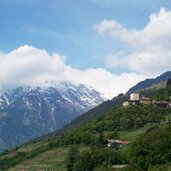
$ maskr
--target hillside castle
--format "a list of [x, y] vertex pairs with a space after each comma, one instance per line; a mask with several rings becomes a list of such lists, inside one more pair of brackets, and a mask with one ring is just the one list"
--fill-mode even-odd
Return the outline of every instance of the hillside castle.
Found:
[[153, 101], [149, 98], [144, 96], [140, 96], [140, 94], [138, 93], [131, 93], [130, 95], [130, 99], [124, 102], [123, 101], [123, 106], [127, 106], [131, 104], [133, 105], [138, 104], [142, 104], [140, 103], [145, 104], [151, 104], [152, 102]]
[[130, 95], [130, 99], [124, 102], [123, 103], [122, 105], [126, 107], [127, 106], [132, 105], [145, 104], [149, 105], [147, 104], [152, 104], [156, 106], [158, 106], [164, 108], [171, 107], [171, 103], [167, 101], [153, 101], [149, 98], [144, 96], [142, 96], [138, 93], [131, 93]]

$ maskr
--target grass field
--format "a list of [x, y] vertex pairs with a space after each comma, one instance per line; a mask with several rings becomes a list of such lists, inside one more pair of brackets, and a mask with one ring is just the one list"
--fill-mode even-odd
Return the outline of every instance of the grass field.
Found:
[[25, 145], [25, 144], [20, 147], [16, 149], [15, 148], [15, 147], [11, 149], [10, 150], [7, 154], [3, 155], [0, 156], [0, 159], [2, 159], [6, 157], [9, 158], [15, 156], [16, 153], [19, 152], [29, 152], [41, 146], [43, 144], [40, 142], [36, 143], [32, 143], [34, 144], [30, 143]]
[[44, 153], [43, 153], [37, 157], [33, 158], [34, 159], [27, 160], [20, 164], [8, 170], [11, 171], [45, 171], [66, 171], [65, 161], [67, 157], [68, 152], [68, 148], [56, 148], [58, 149], [51, 150]]
[[120, 138], [123, 139], [128, 140], [132, 142], [135, 141], [138, 136], [146, 132], [146, 130], [150, 128], [152, 126], [150, 125], [146, 125], [146, 126], [137, 130], [131, 131], [124, 131], [120, 132]]

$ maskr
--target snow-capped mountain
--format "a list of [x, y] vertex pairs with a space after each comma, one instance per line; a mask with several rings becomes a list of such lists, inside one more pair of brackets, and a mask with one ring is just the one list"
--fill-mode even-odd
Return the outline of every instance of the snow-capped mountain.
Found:
[[35, 87], [19, 87], [6, 92], [0, 96], [0, 149], [8, 148], [14, 145], [17, 145], [44, 134], [53, 131], [62, 127], [71, 121], [78, 116], [82, 114], [101, 103], [105, 100], [100, 93], [92, 89], [88, 88], [83, 85], [74, 85], [70, 83], [66, 82], [61, 83], [53, 82], [47, 82]]

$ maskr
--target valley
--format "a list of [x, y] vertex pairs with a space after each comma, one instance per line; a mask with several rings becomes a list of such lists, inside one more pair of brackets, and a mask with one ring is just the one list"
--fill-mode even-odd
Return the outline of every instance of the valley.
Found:
[[[83, 171], [87, 170], [92, 171], [98, 171], [117, 170], [130, 171], [135, 169], [152, 171], [156, 169], [166, 171], [170, 169], [170, 165], [167, 161], [169, 156], [171, 155], [169, 151], [166, 151], [169, 146], [171, 139], [169, 132], [170, 130], [171, 107], [167, 107], [163, 108], [152, 104], [132, 104], [126, 107], [122, 106], [122, 102], [129, 99], [129, 95], [120, 94], [110, 101], [105, 102], [81, 116], [77, 118], [63, 128], [30, 141], [20, 146], [9, 149], [0, 154], [0, 170], [15, 170], [13, 171], [22, 170], [45, 170], [68, 171]], [[168, 100], [171, 94], [170, 93], [171, 88], [170, 84], [170, 80], [168, 80], [165, 88], [153, 90], [155, 89], [139, 91], [140, 95], [146, 95], [150, 94], [150, 98], [157, 100]], [[110, 140], [118, 142], [116, 141], [130, 142], [130, 144], [115, 147], [109, 147], [105, 142]], [[153, 156], [156, 152], [156, 148], [160, 149], [162, 144], [163, 147], [167, 145], [167, 148], [163, 148], [163, 151], [157, 151], [158, 154], [163, 152], [166, 153], [164, 161], [160, 158], [154, 158]], [[117, 165], [128, 165], [127, 167], [120, 169], [111, 168]], [[149, 140], [149, 144], [145, 146], [142, 142], [146, 141], [147, 137]], [[146, 153], [142, 152], [140, 154], [137, 150], [141, 151], [145, 150], [142, 147], [146, 149]], [[147, 162], [144, 158], [146, 154], [149, 158]], [[147, 163], [152, 161], [153, 165]], [[165, 140], [162, 143], [162, 136]], [[158, 143], [155, 145], [155, 138]], [[154, 163], [158, 162], [159, 166]]]
[[169, 0], [143, 0], [43, 0], [0, 0], [0, 19], [1, 23], [0, 32], [0, 171], [171, 171], [171, 4]]

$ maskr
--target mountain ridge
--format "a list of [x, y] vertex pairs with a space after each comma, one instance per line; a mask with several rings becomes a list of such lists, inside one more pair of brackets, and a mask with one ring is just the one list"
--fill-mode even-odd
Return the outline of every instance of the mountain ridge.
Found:
[[149, 87], [153, 84], [157, 84], [161, 82], [162, 81], [164, 81], [170, 78], [171, 78], [171, 71], [168, 71], [164, 73], [159, 76], [155, 77], [156, 78], [146, 79], [138, 83], [134, 86], [130, 88], [127, 92], [127, 93], [131, 93], [136, 91], [144, 89]]
[[[71, 129], [76, 128], [89, 122], [103, 115], [107, 112], [109, 111], [112, 106], [121, 106], [123, 101], [127, 100], [129, 98], [129, 94], [132, 92], [136, 91], [140, 91], [144, 89], [148, 88], [147, 85], [150, 87], [151, 86], [158, 83], [162, 80], [166, 80], [169, 78], [171, 78], [171, 71], [167, 71], [169, 72], [164, 73], [157, 77], [153, 79], [147, 79], [143, 81], [142, 81], [131, 88], [130, 89], [125, 95], [121, 94], [120, 94], [116, 97], [115, 97], [111, 100], [106, 101], [102, 103], [94, 108], [92, 106], [91, 110], [88, 110], [88, 112], [82, 112], [85, 113], [80, 116], [75, 116], [76, 120], [75, 118], [72, 122], [68, 121], [68, 123], [64, 128], [60, 129], [56, 131], [55, 128], [52, 128], [50, 132], [53, 131], [55, 131], [51, 134], [58, 134], [63, 132], [68, 131]], [[45, 88], [49, 86], [43, 85], [43, 89], [47, 89]], [[25, 124], [27, 125], [30, 122], [26, 120]], [[67, 99], [67, 94], [66, 92], [65, 98]], [[1, 113], [2, 118], [4, 114], [5, 113]], [[53, 118], [53, 115], [50, 116]], [[42, 110], [46, 110], [46, 107], [45, 109]], [[53, 121], [52, 119], [51, 123]], [[42, 105], [45, 106], [47, 105]], [[45, 102], [44, 104], [46, 104]], [[42, 92], [42, 89], [41, 90]], [[84, 102], [85, 104], [85, 101]], [[78, 106], [79, 108], [79, 105]], [[44, 135], [43, 136], [44, 138]]]
[[32, 139], [47, 133], [58, 129], [62, 127], [71, 121], [78, 116], [84, 113], [103, 102], [104, 100], [98, 92], [92, 89], [89, 89], [83, 85], [74, 85], [70, 83], [57, 83], [57, 85], [50, 86], [32, 87], [19, 87], [15, 89], [9, 91], [0, 96], [0, 123], [1, 150], [12, 146], [21, 144]]
[[[135, 167], [134, 162], [132, 164], [132, 159], [135, 159], [135, 154], [139, 157], [139, 153], [149, 148], [144, 147], [144, 142], [141, 149], [136, 149], [137, 153], [128, 155], [128, 153], [134, 149], [134, 145], [140, 144], [138, 137], [142, 138], [142, 134], [147, 135], [151, 131], [156, 130], [156, 128], [160, 128], [164, 130], [163, 134], [168, 137], [170, 130], [170, 108], [163, 109], [162, 107], [158, 106], [153, 107], [143, 104], [139, 105], [131, 105], [127, 107], [118, 107], [112, 106], [109, 111], [102, 116], [85, 125], [83, 125], [78, 128], [66, 132], [66, 131], [59, 135], [49, 135], [41, 139], [34, 140], [19, 147], [8, 150], [0, 154], [0, 169], [5, 170], [11, 168], [11, 170], [30, 169], [34, 167], [36, 170], [45, 169], [66, 170], [66, 166], [68, 168], [75, 167], [76, 163], [80, 163], [80, 164], [77, 170], [80, 170], [80, 167], [84, 166], [83, 170], [87, 170], [89, 165], [82, 163], [92, 163], [91, 168], [96, 168], [95, 170], [100, 167], [103, 170], [109, 170], [109, 165], [104, 166], [104, 162], [110, 163], [110, 166], [117, 164], [129, 164], [129, 167]], [[129, 146], [124, 146], [124, 150], [119, 146], [113, 146], [113, 148], [107, 148], [105, 142], [109, 139], [114, 139], [121, 140], [125, 140], [133, 145]], [[163, 140], [163, 139], [157, 129], [155, 136], [159, 134], [158, 138], [160, 139], [159, 147], [155, 145], [151, 152], [151, 145], [149, 149], [153, 156], [159, 153], [163, 156], [162, 152], [163, 142], [167, 145], [169, 143], [168, 139]], [[160, 98], [164, 91], [169, 97], [170, 95], [171, 85], [169, 80], [165, 89], [158, 90], [154, 96]], [[70, 166], [68, 160], [72, 156], [71, 160], [73, 161], [73, 155], [78, 156]], [[149, 141], [154, 140], [153, 132], [150, 137], [148, 135], [145, 140]], [[158, 158], [154, 158], [155, 163], [162, 166], [163, 163], [158, 163], [160, 156]], [[119, 96], [113, 99], [114, 100], [124, 97], [121, 93]], [[71, 149], [77, 149], [77, 152], [71, 153]], [[146, 153], [145, 157], [143, 161], [146, 161], [146, 156], [150, 153]], [[58, 158], [61, 162], [61, 156], [63, 158], [62, 162], [58, 163]], [[165, 153], [169, 153], [167, 148], [165, 148]], [[165, 155], [166, 161], [170, 158]], [[140, 156], [144, 158], [144, 154], [143, 152]], [[59, 157], [56, 158], [57, 152]], [[64, 149], [67, 150], [64, 154]], [[149, 165], [151, 169], [151, 164], [149, 164]], [[168, 129], [167, 134], [165, 133]]]
[[78, 117], [68, 124], [63, 128], [54, 132], [54, 133], [51, 134], [59, 134], [69, 130], [73, 128], [76, 128], [85, 124], [101, 116], [108, 111], [109, 111], [112, 106], [121, 106], [123, 102], [129, 99], [129, 97], [130, 93], [137, 92], [141, 92], [141, 94], [146, 95], [150, 93], [143, 92], [146, 90], [149, 91], [156, 88], [155, 87], [154, 84], [163, 84], [160, 88], [165, 87], [168, 79], [171, 78], [171, 71], [168, 71], [155, 78], [149, 79], [145, 79], [145, 80], [138, 83], [136, 85], [129, 89], [127, 93], [126, 94], [122, 94], [122, 93], [115, 97], [111, 100], [106, 101], [94, 108], [89, 111]]

